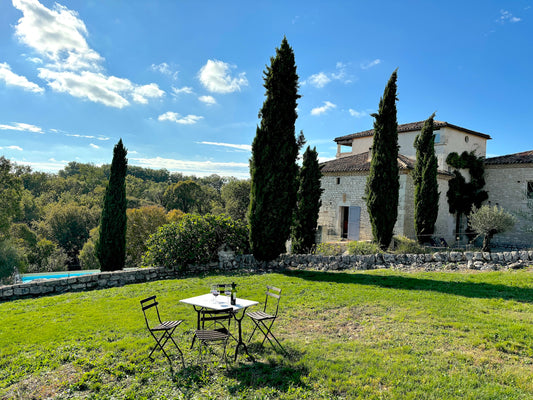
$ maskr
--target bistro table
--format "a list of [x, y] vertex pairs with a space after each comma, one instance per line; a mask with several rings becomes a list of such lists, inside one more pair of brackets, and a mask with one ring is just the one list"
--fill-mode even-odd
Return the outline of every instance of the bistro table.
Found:
[[[254, 359], [248, 352], [247, 347], [242, 338], [242, 320], [245, 314], [245, 309], [258, 304], [258, 301], [236, 298], [236, 304], [231, 306], [229, 297], [220, 295], [215, 299], [211, 293], [180, 300], [180, 302], [187, 304], [192, 305], [197, 313], [197, 329], [200, 329], [200, 312], [204, 309], [209, 309], [218, 310], [232, 308], [233, 310], [233, 317], [237, 323], [238, 329], [238, 338], [235, 350], [235, 359], [236, 361], [239, 349], [241, 346], [250, 359]], [[241, 312], [239, 317], [240, 310]]]

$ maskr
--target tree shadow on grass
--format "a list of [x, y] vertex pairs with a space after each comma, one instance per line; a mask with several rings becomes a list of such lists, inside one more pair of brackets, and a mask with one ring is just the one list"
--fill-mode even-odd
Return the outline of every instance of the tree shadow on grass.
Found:
[[533, 288], [527, 288], [510, 286], [499, 284], [452, 281], [437, 280], [404, 276], [354, 273], [348, 273], [294, 270], [285, 272], [285, 275], [307, 280], [312, 281], [328, 282], [348, 284], [355, 284], [396, 289], [429, 291], [462, 296], [470, 298], [478, 298], [512, 300], [525, 303], [533, 303]]
[[255, 361], [251, 363], [241, 364], [237, 364], [227, 372], [228, 377], [235, 379], [239, 383], [228, 388], [231, 393], [237, 393], [247, 388], [256, 389], [264, 387], [272, 388], [284, 392], [291, 388], [299, 387], [306, 388], [306, 384], [302, 382], [302, 378], [309, 374], [308, 369], [304, 366], [294, 362], [302, 356], [291, 349], [286, 357], [277, 357], [269, 359], [268, 353], [262, 346], [259, 350], [262, 359], [268, 358], [268, 361]]
[[191, 398], [202, 388], [213, 384], [214, 377], [221, 374], [236, 381], [236, 383], [227, 386], [228, 391], [233, 395], [251, 389], [256, 390], [264, 387], [278, 390], [283, 392], [292, 387], [306, 387], [301, 378], [307, 376], [309, 372], [306, 367], [294, 364], [302, 355], [291, 348], [288, 356], [284, 357], [275, 351], [251, 344], [250, 349], [256, 357], [260, 356], [264, 361], [256, 361], [244, 363], [231, 363], [224, 365], [211, 362], [200, 364], [191, 364], [183, 369], [179, 368], [171, 371], [172, 380], [176, 386], [186, 398]]

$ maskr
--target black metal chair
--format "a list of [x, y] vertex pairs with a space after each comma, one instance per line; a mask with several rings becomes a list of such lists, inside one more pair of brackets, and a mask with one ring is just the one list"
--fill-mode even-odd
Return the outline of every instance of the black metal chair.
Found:
[[199, 341], [199, 346], [200, 360], [202, 357], [203, 349], [207, 350], [208, 346], [214, 345], [218, 345], [222, 346], [222, 352], [221, 359], [227, 361], [226, 356], [226, 352], [228, 340], [232, 336], [229, 330], [230, 325], [233, 314], [233, 308], [225, 308], [220, 310], [208, 309], [203, 309], [198, 311], [199, 315], [199, 328], [195, 331], [191, 347], [193, 347], [196, 339]]
[[246, 312], [246, 315], [251, 318], [251, 319], [255, 325], [253, 330], [248, 340], [249, 343], [252, 339], [257, 329], [263, 333], [263, 339], [260, 345], [264, 345], [265, 340], [269, 341], [271, 345], [275, 348], [275, 346], [271, 339], [275, 341], [281, 350], [286, 353], [286, 351], [272, 332], [272, 327], [278, 315], [279, 308], [279, 304], [281, 297], [281, 289], [267, 285], [265, 302], [262, 311], [254, 311]]
[[172, 366], [172, 360], [165, 350], [164, 347], [169, 340], [174, 344], [178, 351], [179, 351], [183, 366], [185, 367], [184, 357], [182, 352], [172, 336], [175, 330], [184, 320], [168, 321], [162, 321], [160, 315], [158, 308], [158, 303], [156, 300], [156, 295], [140, 300], [142, 309], [145, 319], [146, 325], [150, 333], [156, 342], [148, 357], [153, 361], [152, 355], [158, 347], [167, 358]]

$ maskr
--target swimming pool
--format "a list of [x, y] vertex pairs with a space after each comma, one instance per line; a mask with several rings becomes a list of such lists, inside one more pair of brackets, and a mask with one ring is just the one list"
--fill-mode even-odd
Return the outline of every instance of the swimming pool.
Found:
[[70, 277], [80, 276], [98, 273], [101, 272], [98, 270], [88, 270], [84, 271], [66, 271], [56, 272], [44, 273], [26, 274], [21, 276], [22, 282], [28, 282], [37, 279], [57, 279], [61, 278]]

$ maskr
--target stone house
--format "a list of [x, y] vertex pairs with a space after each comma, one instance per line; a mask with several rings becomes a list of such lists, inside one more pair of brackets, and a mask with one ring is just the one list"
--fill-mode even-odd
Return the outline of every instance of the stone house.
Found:
[[[321, 242], [344, 240], [372, 240], [371, 227], [364, 197], [365, 186], [370, 167], [373, 130], [368, 130], [333, 139], [337, 144], [336, 158], [321, 164], [323, 176], [321, 182], [323, 190], [322, 201], [318, 222], [318, 233]], [[453, 152], [474, 151], [476, 155], [486, 157], [486, 141], [491, 139], [489, 135], [474, 131], [446, 122], [434, 121], [435, 151], [438, 162], [439, 209], [434, 236], [445, 239], [449, 243], [455, 242], [456, 236], [455, 216], [449, 213], [447, 198], [448, 182], [452, 177], [452, 168], [446, 164], [446, 157]], [[528, 192], [533, 198], [533, 151], [507, 159], [509, 163], [505, 164], [501, 157], [486, 160], [486, 189], [489, 193], [489, 200], [505, 208], [520, 207], [524, 209]], [[398, 125], [398, 138], [399, 150], [398, 163], [400, 174], [398, 217], [393, 233], [415, 239], [414, 220], [414, 186], [412, 175], [415, 165], [416, 151], [413, 145], [416, 137], [421, 131], [424, 121]], [[497, 180], [504, 179], [506, 173], [516, 175], [516, 184], [508, 191]], [[525, 193], [521, 201], [516, 200], [522, 192]], [[507, 238], [520, 236], [517, 232]], [[466, 227], [464, 220], [461, 229]]]

